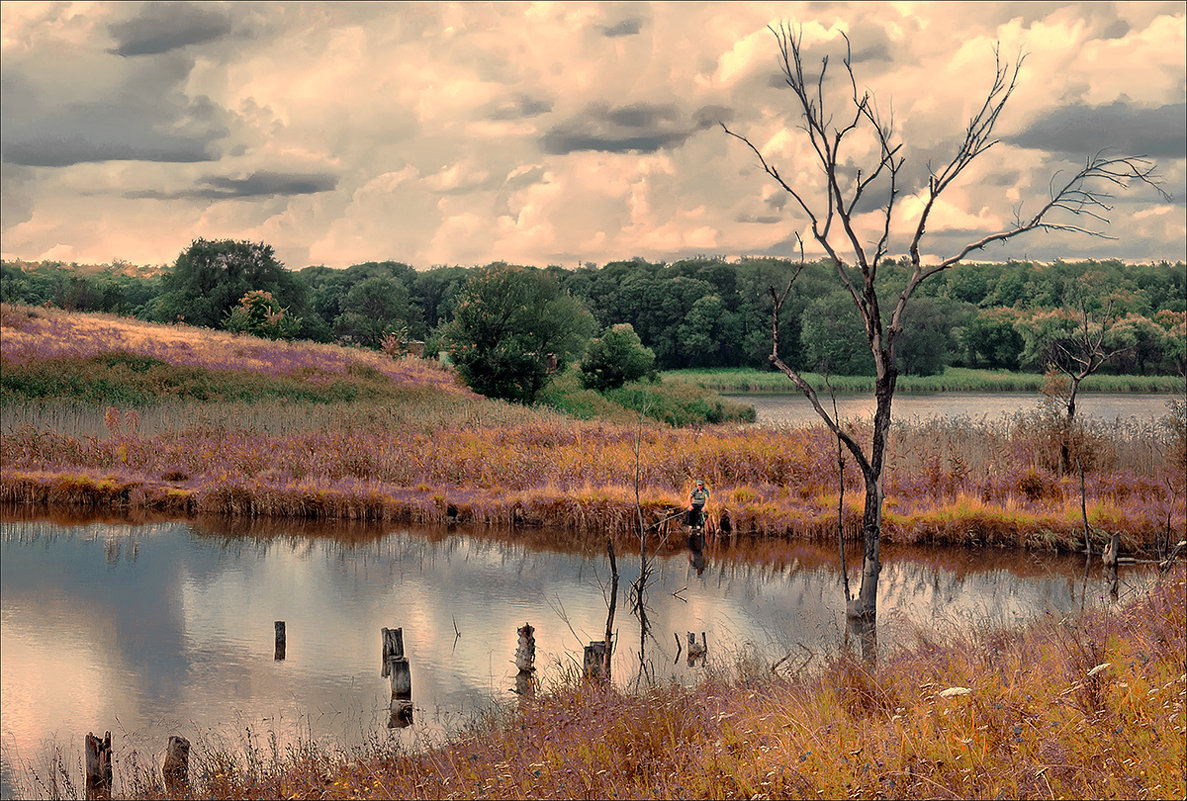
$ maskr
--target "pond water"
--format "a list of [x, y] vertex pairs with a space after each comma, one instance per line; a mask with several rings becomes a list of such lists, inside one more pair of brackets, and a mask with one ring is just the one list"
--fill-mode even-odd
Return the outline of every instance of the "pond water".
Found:
[[[539, 679], [544, 686], [579, 667], [584, 644], [603, 637], [610, 564], [603, 548], [565, 547], [547, 532], [499, 535], [359, 525], [335, 528], [215, 522], [57, 524], [7, 515], [0, 527], [0, 747], [3, 797], [32, 791], [31, 770], [45, 776], [55, 748], [80, 782], [82, 741], [86, 732], [112, 731], [117, 773], [134, 749], [142, 762], [159, 766], [168, 736], [180, 733], [201, 749], [239, 750], [251, 737], [266, 748], [272, 735], [283, 745], [312, 740], [348, 746], [391, 737], [414, 747], [431, 743], [496, 704], [514, 702], [516, 628], [528, 621], [535, 627]], [[625, 688], [642, 677], [694, 683], [707, 667], [676, 650], [690, 630], [708, 643], [708, 663], [729, 667], [747, 652], [772, 660], [793, 653], [788, 664], [808, 664], [845, 643], [846, 629], [835, 549], [767, 542], [705, 544], [699, 556], [681, 539], [656, 558], [646, 598], [650, 635], [630, 612], [629, 587], [638, 574], [638, 553], [617, 555], [620, 575], [613, 676]], [[877, 635], [882, 656], [903, 645], [916, 627], [942, 635], [985, 623], [1013, 625], [1046, 613], [1060, 614], [1106, 597], [1099, 573], [1085, 580], [1082, 560], [1073, 557], [948, 549], [884, 549]], [[412, 676], [413, 724], [406, 729], [387, 729], [391, 687], [381, 672], [382, 627], [401, 627]], [[274, 625], [286, 620], [287, 652], [284, 661], [274, 660]], [[1133, 590], [1146, 575], [1135, 571], [1121, 578]]]
[[[894, 419], [899, 421], [966, 418], [971, 421], [992, 423], [1001, 422], [1020, 412], [1037, 411], [1040, 403], [1037, 393], [991, 393], [973, 392], [901, 393], [895, 395], [892, 408]], [[1084, 419], [1108, 423], [1119, 422], [1124, 425], [1151, 426], [1168, 414], [1167, 401], [1172, 396], [1165, 394], [1130, 393], [1093, 393], [1080, 393], [1077, 398], [1077, 415]], [[807, 399], [799, 394], [748, 394], [731, 396], [754, 405], [758, 424], [796, 426], [818, 423], [819, 418]], [[851, 393], [837, 395], [837, 408], [841, 418], [871, 418], [876, 408], [872, 393]], [[831, 411], [831, 400], [822, 396], [822, 403]]]

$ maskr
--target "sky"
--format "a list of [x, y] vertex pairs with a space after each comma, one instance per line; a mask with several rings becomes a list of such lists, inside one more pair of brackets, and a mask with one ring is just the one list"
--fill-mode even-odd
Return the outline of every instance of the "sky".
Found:
[[[638, 257], [666, 262], [697, 256], [798, 256], [797, 233], [817, 256], [805, 216], [722, 124], [747, 137], [812, 202], [823, 201], [820, 176], [791, 94], [780, 78], [777, 43], [768, 26], [786, 23], [800, 33], [810, 75], [829, 57], [824, 84], [828, 106], [843, 118], [845, 37], [851, 42], [854, 77], [902, 142], [904, 160], [889, 251], [905, 254], [928, 174], [948, 161], [994, 78], [995, 52], [1008, 62], [1025, 55], [1017, 87], [996, 125], [997, 142], [947, 191], [928, 225], [924, 255], [939, 259], [1035, 210], [1049, 197], [1050, 187], [1099, 152], [1149, 156], [1170, 200], [1147, 187], [1116, 192], [1103, 238], [1040, 231], [978, 254], [979, 260], [1109, 258], [1143, 261], [1187, 260], [1187, 3], [991, 3], [379, 3], [4, 2], [0, 8], [0, 249], [5, 259], [168, 264], [195, 238], [264, 241], [290, 269], [393, 259], [421, 268], [507, 262], [572, 267]], [[880, 234], [877, 196], [857, 216], [858, 233], [868, 241]], [[846, 163], [857, 167], [870, 156], [870, 141], [857, 138]]]

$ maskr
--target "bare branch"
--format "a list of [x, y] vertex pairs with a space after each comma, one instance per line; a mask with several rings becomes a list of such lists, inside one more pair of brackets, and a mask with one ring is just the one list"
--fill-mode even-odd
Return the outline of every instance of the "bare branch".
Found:
[[1102, 151], [1088, 160], [1084, 167], [1073, 175], [1029, 221], [1020, 221], [1012, 228], [988, 235], [963, 247], [957, 254], [922, 272], [920, 281], [959, 262], [970, 253], [994, 242], [1003, 242], [1033, 230], [1070, 231], [1100, 238], [1111, 238], [1102, 231], [1074, 224], [1051, 221], [1048, 216], [1061, 210], [1077, 217], [1086, 217], [1107, 223], [1108, 219], [1103, 215], [1113, 209], [1107, 201], [1112, 197], [1094, 186], [1101, 183], [1128, 188], [1135, 184], [1142, 184], [1154, 189], [1163, 199], [1170, 200], [1156, 173], [1156, 166], [1146, 155], [1106, 157]]

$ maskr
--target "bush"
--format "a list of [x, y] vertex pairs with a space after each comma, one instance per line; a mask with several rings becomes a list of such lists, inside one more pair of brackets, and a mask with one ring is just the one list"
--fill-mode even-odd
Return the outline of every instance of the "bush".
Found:
[[291, 316], [269, 292], [262, 290], [254, 290], [244, 294], [239, 303], [231, 312], [226, 321], [226, 329], [234, 333], [245, 333], [250, 335], [273, 340], [292, 340], [300, 329], [301, 320]]
[[622, 323], [608, 327], [601, 337], [592, 341], [581, 365], [581, 382], [584, 387], [602, 392], [622, 386], [627, 382], [656, 377], [654, 352], [643, 345], [630, 323]]

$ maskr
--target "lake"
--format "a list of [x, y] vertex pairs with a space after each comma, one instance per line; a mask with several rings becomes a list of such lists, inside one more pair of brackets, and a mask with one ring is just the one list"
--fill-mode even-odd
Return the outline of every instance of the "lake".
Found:
[[[1040, 402], [1037, 393], [993, 393], [975, 392], [901, 393], [895, 395], [892, 408], [893, 420], [900, 421], [966, 418], [972, 422], [1001, 423], [1016, 414], [1037, 410]], [[1092, 393], [1080, 393], [1077, 398], [1077, 415], [1084, 420], [1148, 427], [1168, 414], [1167, 402], [1172, 395], [1149, 393]], [[819, 423], [819, 417], [802, 394], [746, 394], [730, 396], [754, 405], [758, 423], [764, 425], [797, 426]], [[876, 406], [872, 393], [849, 393], [837, 395], [837, 408], [841, 418], [872, 418]], [[821, 403], [831, 412], [832, 400], [822, 394]]]
[[[495, 705], [514, 702], [516, 628], [528, 621], [535, 627], [538, 675], [544, 687], [579, 669], [583, 646], [604, 633], [610, 568], [605, 549], [550, 545], [548, 532], [503, 534], [372, 525], [330, 526], [232, 521], [58, 524], [7, 514], [0, 528], [0, 796], [29, 792], [29, 770], [45, 773], [56, 747], [80, 783], [82, 740], [87, 731], [112, 731], [117, 783], [132, 750], [158, 767], [169, 735], [185, 735], [198, 753], [216, 746], [237, 751], [250, 738], [265, 750], [272, 736], [283, 746], [309, 740], [351, 746], [392, 737], [414, 748], [432, 743]], [[698, 556], [680, 540], [658, 557], [645, 600], [650, 629], [646, 636], [630, 610], [628, 587], [638, 574], [638, 554], [621, 553], [613, 679], [626, 689], [641, 679], [694, 683], [705, 669], [676, 650], [690, 630], [708, 643], [708, 663], [729, 668], [745, 653], [809, 666], [844, 645], [846, 628], [836, 549], [771, 542], [707, 543]], [[879, 653], [885, 655], [911, 641], [911, 631], [924, 630], [942, 636], [986, 624], [1016, 625], [1043, 614], [1061, 615], [1107, 598], [1103, 578], [1095, 571], [1085, 582], [1083, 561], [1073, 556], [951, 549], [884, 548], [878, 623]], [[380, 673], [382, 627], [401, 627], [411, 669], [414, 718], [408, 729], [387, 729], [390, 684]], [[274, 625], [286, 620], [287, 652], [284, 661], [274, 660]], [[1145, 584], [1145, 571], [1122, 572], [1122, 597]]]

